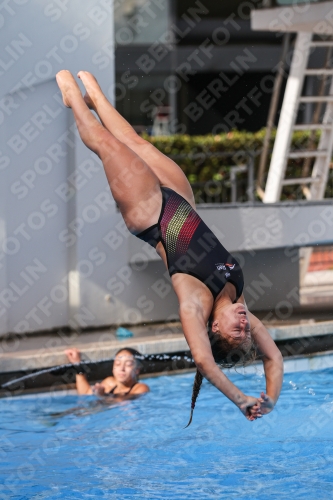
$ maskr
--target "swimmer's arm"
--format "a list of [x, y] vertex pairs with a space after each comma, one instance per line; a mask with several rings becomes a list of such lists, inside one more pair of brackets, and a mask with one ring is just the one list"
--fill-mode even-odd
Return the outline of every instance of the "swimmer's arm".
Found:
[[96, 396], [107, 396], [112, 388], [115, 384], [114, 377], [108, 377], [102, 380], [100, 383], [96, 383], [92, 388], [84, 374], [78, 374], [76, 377], [76, 385], [78, 394], [83, 395], [90, 395], [94, 394]]
[[104, 397], [104, 396], [108, 396], [113, 387], [115, 387], [116, 383], [114, 377], [110, 376], [103, 379], [100, 383], [96, 383], [92, 388], [92, 393], [97, 396]]
[[258, 415], [257, 413], [259, 409], [258, 403], [258, 399], [243, 394], [226, 376], [217, 366], [213, 357], [206, 327], [206, 323], [200, 308], [195, 303], [191, 304], [186, 303], [186, 308], [180, 307], [180, 317], [185, 337], [190, 348], [193, 358], [198, 369], [206, 379], [235, 404], [246, 417], [250, 420], [254, 420]]
[[280, 352], [265, 326], [263, 324], [258, 318], [248, 311], [248, 314], [251, 326], [252, 336], [262, 356], [266, 380], [266, 395], [269, 399], [262, 398], [262, 409], [267, 408], [266, 414], [273, 409], [279, 397], [281, 390], [283, 379], [283, 358]]
[[86, 376], [83, 374], [77, 374], [76, 377], [76, 388], [79, 395], [89, 395], [93, 394], [92, 388], [87, 380]]
[[[93, 393], [89, 383], [87, 380], [86, 376], [83, 374], [77, 374], [76, 377], [76, 388], [79, 395], [86, 395], [91, 394]], [[80, 363], [81, 361], [81, 355], [80, 351], [76, 348], [70, 348], [65, 350], [65, 354], [67, 357], [69, 362], [75, 364]]]

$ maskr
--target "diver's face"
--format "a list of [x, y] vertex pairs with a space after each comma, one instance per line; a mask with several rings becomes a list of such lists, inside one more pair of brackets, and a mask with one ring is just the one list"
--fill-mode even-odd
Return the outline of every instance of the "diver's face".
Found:
[[139, 371], [137, 367], [136, 361], [132, 354], [127, 351], [122, 351], [118, 353], [114, 361], [113, 368], [113, 375], [116, 380], [124, 384], [129, 384], [133, 383], [136, 379]]
[[250, 324], [245, 306], [239, 303], [236, 303], [226, 307], [220, 312], [213, 322], [212, 328], [213, 332], [219, 332], [224, 337], [228, 337], [236, 341], [243, 342], [249, 341], [250, 345], [251, 337]]

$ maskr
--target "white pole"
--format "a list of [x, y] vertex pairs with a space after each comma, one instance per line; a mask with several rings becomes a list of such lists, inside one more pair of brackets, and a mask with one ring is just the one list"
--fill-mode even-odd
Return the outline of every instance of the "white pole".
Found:
[[[326, 157], [318, 157], [316, 160], [313, 168], [312, 177], [321, 179], [318, 182], [312, 184], [310, 190], [311, 196], [310, 200], [315, 200], [324, 199], [325, 191], [328, 179], [330, 162], [331, 162], [333, 143], [333, 125], [331, 130], [323, 130], [321, 134], [320, 140], [318, 145], [318, 149], [327, 151]], [[323, 120], [323, 124], [332, 124], [333, 108], [333, 102], [327, 102], [327, 104]], [[329, 91], [329, 96], [333, 96], [333, 78], [332, 78]]]
[[279, 201], [282, 189], [282, 182], [284, 178], [288, 157], [293, 128], [297, 115], [299, 98], [301, 93], [304, 78], [304, 74], [307, 64], [312, 37], [312, 33], [303, 32], [299, 32], [295, 44], [292, 61], [281, 112], [270, 166], [266, 185], [265, 194], [263, 199], [264, 203], [271, 203]]

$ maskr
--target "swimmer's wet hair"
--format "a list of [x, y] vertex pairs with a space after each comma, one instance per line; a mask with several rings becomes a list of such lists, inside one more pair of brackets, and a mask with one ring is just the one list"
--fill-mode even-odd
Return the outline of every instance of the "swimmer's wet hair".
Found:
[[[223, 368], [229, 368], [239, 366], [246, 366], [254, 361], [257, 357], [257, 353], [256, 346], [253, 339], [250, 346], [247, 343], [243, 342], [238, 343], [232, 342], [211, 330], [211, 322], [209, 322], [208, 329], [208, 333], [215, 362]], [[203, 376], [197, 368], [193, 386], [191, 404], [191, 410], [189, 422], [185, 428], [191, 424], [196, 401], [200, 391], [201, 385], [203, 380]]]
[[123, 347], [117, 351], [116, 356], [121, 352], [123, 351], [127, 351], [133, 355], [133, 357], [141, 359], [145, 357], [138, 351], [132, 348], [128, 347]]

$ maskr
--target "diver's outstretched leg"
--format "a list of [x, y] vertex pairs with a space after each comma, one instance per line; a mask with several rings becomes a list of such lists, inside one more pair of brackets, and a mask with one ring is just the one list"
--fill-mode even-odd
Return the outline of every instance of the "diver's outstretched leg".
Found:
[[88, 107], [96, 112], [104, 126], [119, 140], [124, 143], [129, 147], [149, 165], [159, 179], [161, 186], [165, 186], [173, 189], [181, 195], [194, 207], [194, 199], [191, 187], [184, 173], [175, 162], [159, 151], [151, 144], [138, 135], [132, 127], [117, 111], [111, 104], [103, 93], [96, 79], [91, 73], [84, 71], [79, 71], [78, 76], [82, 81], [86, 89], [86, 93], [84, 99]]
[[85, 145], [99, 156], [102, 161], [112, 193], [118, 205], [127, 226], [133, 232], [139, 232], [156, 223], [160, 214], [162, 199], [159, 180], [149, 166], [131, 149], [109, 132], [94, 116], [87, 106], [76, 82], [70, 72], [63, 70], [56, 75], [57, 82], [62, 93], [64, 104], [72, 109], [80, 136]]

